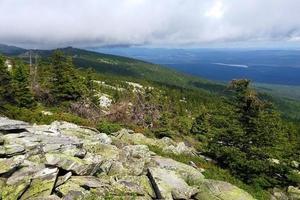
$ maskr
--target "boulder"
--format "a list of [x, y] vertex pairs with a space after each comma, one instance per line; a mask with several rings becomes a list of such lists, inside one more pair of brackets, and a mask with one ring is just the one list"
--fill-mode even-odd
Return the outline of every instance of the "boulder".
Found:
[[296, 187], [290, 186], [289, 186], [287, 190], [288, 196], [291, 200], [300, 200], [300, 189]]
[[[18, 183], [23, 181], [24, 180], [29, 179], [29, 180], [33, 178], [34, 175], [40, 171], [42, 171], [45, 167], [45, 166], [41, 164], [42, 165], [35, 165], [23, 166], [12, 174], [7, 180], [6, 184], [9, 185], [16, 185]], [[25, 165], [24, 163], [23, 165]]]
[[55, 185], [55, 188], [58, 187], [63, 184], [71, 178], [72, 174], [72, 172], [69, 172], [65, 174], [66, 175], [60, 176], [58, 177]]
[[82, 199], [84, 196], [89, 194], [89, 191], [88, 191], [83, 188], [79, 186], [81, 185], [76, 184], [71, 181], [67, 181], [67, 182], [56, 188], [55, 187], [55, 191], [59, 197], [64, 197], [64, 199], [70, 199], [68, 200], [77, 199]]
[[171, 170], [159, 168], [149, 168], [148, 171], [148, 176], [153, 186], [155, 192], [158, 199], [164, 199], [168, 200], [177, 199], [191, 199], [191, 197], [197, 193], [197, 189], [194, 187], [189, 186], [180, 176], [173, 171]]
[[[118, 161], [113, 164], [116, 165], [120, 165], [119, 169], [117, 173], [122, 174], [139, 176], [140, 175], [145, 171], [145, 165], [150, 162], [150, 159], [151, 155], [148, 147], [144, 145], [130, 145], [122, 148]], [[112, 169], [117, 169], [114, 165]]]
[[130, 195], [133, 196], [137, 196], [144, 197], [150, 199], [156, 199], [156, 195], [152, 187], [150, 180], [144, 175], [141, 176], [123, 176], [119, 178], [115, 181], [112, 184], [116, 194], [116, 191], [118, 191], [124, 194]]
[[25, 149], [22, 145], [14, 144], [10, 144], [12, 145], [8, 145], [0, 146], [0, 157], [12, 157], [16, 155], [20, 155], [25, 153]]
[[45, 155], [46, 159], [46, 164], [51, 166], [55, 166], [59, 168], [63, 169], [67, 171], [70, 171], [75, 174], [80, 175], [94, 175], [100, 168], [101, 163], [94, 163], [74, 157], [64, 154], [47, 154]]
[[6, 173], [10, 173], [14, 171], [15, 169], [21, 165], [25, 158], [24, 156], [15, 156], [15, 157], [7, 159], [0, 159], [0, 175]]
[[58, 173], [58, 168], [45, 168], [35, 174], [32, 179], [30, 186], [21, 197], [21, 199], [28, 199], [41, 198], [50, 196], [54, 187], [55, 183]]
[[5, 200], [13, 200], [20, 199], [21, 195], [25, 192], [30, 185], [31, 181], [27, 179], [25, 179], [18, 183], [13, 185], [5, 185], [5, 186], [1, 188], [0, 193], [1, 194], [0, 197], [2, 196], [2, 199]]
[[206, 179], [203, 183], [199, 188], [199, 192], [194, 196], [195, 199], [200, 200], [250, 200], [255, 200], [252, 196], [245, 191], [241, 189], [226, 182], [213, 180]]
[[177, 174], [190, 185], [195, 185], [200, 184], [204, 181], [204, 177], [201, 172], [193, 167], [176, 161], [172, 159], [156, 156], [152, 158], [152, 160], [155, 164], [157, 167], [168, 170], [173, 171]]
[[0, 131], [11, 131], [24, 130], [27, 126], [28, 128], [29, 124], [25, 122], [16, 120], [12, 120], [4, 117], [0, 117]]
[[100, 141], [101, 143], [106, 144], [111, 144], [112, 143], [112, 139], [106, 134], [105, 133], [101, 133], [97, 135], [96, 134], [95, 139], [96, 139]]
[[272, 191], [272, 195], [271, 199], [274, 200], [289, 200], [288, 196], [286, 195], [284, 191], [277, 188], [274, 188]]
[[193, 148], [186, 146], [184, 142], [181, 142], [175, 145], [172, 145], [164, 147], [163, 150], [164, 152], [176, 154], [178, 155], [178, 154], [195, 155], [195, 150]]

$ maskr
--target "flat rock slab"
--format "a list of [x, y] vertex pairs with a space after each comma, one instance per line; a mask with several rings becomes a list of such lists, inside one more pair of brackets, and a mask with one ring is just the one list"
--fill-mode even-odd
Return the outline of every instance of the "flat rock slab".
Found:
[[45, 155], [46, 159], [46, 164], [49, 165], [58, 167], [64, 169], [64, 170], [73, 172], [75, 174], [84, 176], [85, 175], [94, 175], [100, 168], [100, 164], [102, 163], [95, 163], [89, 162], [85, 160], [74, 157], [64, 154], [47, 154]]
[[6, 131], [17, 130], [21, 130], [25, 129], [30, 125], [27, 123], [22, 121], [14, 120], [9, 119], [4, 117], [0, 117], [0, 131]]
[[245, 191], [229, 183], [221, 181], [211, 180], [208, 179], [204, 181], [204, 183], [199, 187], [199, 191], [198, 193], [194, 198], [198, 200], [248, 200], [255, 200], [252, 196]]
[[189, 199], [199, 191], [195, 188], [190, 186], [179, 176], [173, 171], [165, 169], [159, 168], [149, 168], [148, 171], [148, 178], [149, 176], [151, 182], [154, 187], [155, 192], [158, 199], [172, 200], [175, 199]]
[[17, 167], [21, 165], [24, 160], [24, 156], [16, 156], [16, 157], [8, 159], [0, 159], [0, 175], [2, 174], [9, 173], [16, 169]]
[[152, 159], [157, 166], [157, 167], [168, 170], [173, 171], [177, 174], [184, 180], [191, 185], [196, 185], [201, 184], [204, 180], [205, 177], [204, 176], [200, 171], [191, 166], [181, 163], [169, 158], [159, 157], [161, 156], [156, 156], [152, 158]]
[[22, 194], [21, 200], [47, 197], [50, 196], [54, 187], [55, 183], [58, 173], [58, 168], [45, 168], [35, 174], [33, 178], [29, 187], [23, 195]]

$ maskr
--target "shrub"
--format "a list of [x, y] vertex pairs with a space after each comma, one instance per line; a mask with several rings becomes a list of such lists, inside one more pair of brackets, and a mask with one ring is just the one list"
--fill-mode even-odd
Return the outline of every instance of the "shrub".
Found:
[[103, 132], [109, 134], [116, 132], [121, 129], [121, 126], [119, 124], [113, 123], [107, 121], [103, 121], [99, 123], [96, 128], [101, 132]]

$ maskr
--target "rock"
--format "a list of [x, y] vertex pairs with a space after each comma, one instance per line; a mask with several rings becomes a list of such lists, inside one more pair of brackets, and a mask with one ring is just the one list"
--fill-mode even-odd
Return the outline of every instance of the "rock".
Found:
[[82, 159], [86, 156], [87, 152], [85, 149], [78, 149], [78, 150], [74, 155], [74, 157], [77, 157]]
[[288, 197], [292, 200], [300, 200], [300, 189], [292, 186], [289, 186], [287, 191], [288, 195]]
[[197, 189], [188, 185], [184, 180], [173, 171], [167, 169], [157, 168], [149, 168], [148, 171], [148, 176], [152, 184], [158, 199], [164, 199], [168, 200], [177, 199], [189, 199], [194, 195], [197, 193]]
[[58, 173], [58, 168], [46, 168], [38, 172], [34, 175], [32, 180], [30, 186], [22, 196], [21, 199], [29, 199], [46, 197], [50, 196], [54, 187], [55, 183]]
[[23, 181], [24, 180], [29, 179], [29, 180], [33, 178], [34, 175], [40, 171], [41, 171], [46, 167], [43, 165], [31, 165], [29, 166], [23, 166], [12, 174], [9, 178], [8, 178], [6, 183], [9, 185], [16, 185], [18, 183]]
[[[299, 168], [300, 164], [300, 163], [296, 161], [292, 161], [291, 163], [294, 168]], [[1, 139], [0, 138], [0, 140], [1, 140]]]
[[105, 133], [101, 133], [96, 136], [94, 137], [97, 139], [102, 143], [105, 144], [111, 144], [112, 143], [112, 139], [106, 134]]
[[57, 193], [59, 197], [64, 197], [64, 199], [70, 199], [70, 200], [78, 198], [79, 199], [80, 199], [84, 196], [90, 193], [79, 185], [74, 183], [71, 181], [67, 181], [67, 182], [60, 186], [56, 188], [55, 187], [55, 192]]
[[0, 159], [0, 175], [6, 173], [10, 173], [14, 171], [15, 169], [21, 165], [25, 158], [24, 156], [15, 156], [15, 157], [7, 159]]
[[54, 152], [60, 150], [62, 146], [61, 144], [45, 144], [42, 148], [43, 152], [45, 153]]
[[149, 163], [151, 155], [148, 147], [144, 145], [130, 145], [122, 148], [122, 152], [121, 150], [119, 161], [123, 164], [121, 165], [126, 169], [122, 172], [126, 171], [125, 174], [138, 176], [142, 174], [145, 170], [145, 164]]
[[163, 151], [166, 152], [176, 154], [182, 154], [191, 155], [195, 155], [195, 150], [193, 148], [186, 146], [184, 142], [182, 142], [178, 143], [178, 144], [174, 146], [175, 145], [166, 146], [168, 147], [163, 148]]
[[14, 144], [15, 145], [10, 145], [0, 146], [0, 157], [11, 157], [16, 155], [20, 155], [24, 153], [25, 153], [25, 149], [22, 145]]
[[74, 176], [68, 181], [70, 181], [84, 188], [89, 190], [93, 188], [100, 188], [107, 185], [98, 178], [93, 176]]
[[0, 145], [3, 145], [4, 143], [4, 139], [2, 138], [2, 134], [0, 132]]
[[129, 194], [135, 196], [143, 196], [147, 198], [154, 199], [156, 198], [156, 195], [151, 185], [151, 183], [149, 179], [145, 176], [144, 175], [142, 176], [123, 176], [117, 179], [118, 180], [114, 182], [113, 187], [115, 187], [117, 191], [121, 191], [124, 194]]
[[1, 189], [0, 194], [1, 192], [0, 198], [2, 195], [2, 199], [5, 200], [13, 200], [20, 199], [21, 195], [25, 192], [30, 185], [31, 181], [26, 179], [14, 185], [7, 185]]
[[249, 194], [245, 191], [237, 187], [232, 185], [229, 183], [221, 181], [211, 180], [206, 179], [203, 183], [199, 188], [199, 192], [194, 197], [195, 199], [200, 200], [234, 200], [254, 200], [254, 198]]
[[67, 173], [63, 176], [59, 176], [57, 179], [55, 186], [55, 188], [58, 187], [63, 184], [71, 178], [72, 174], [72, 172], [69, 172]]
[[272, 198], [275, 200], [289, 200], [288, 196], [281, 190], [280, 189], [274, 188], [272, 192]]
[[173, 171], [177, 174], [190, 185], [195, 185], [200, 184], [204, 181], [204, 177], [199, 170], [198, 170], [193, 167], [176, 161], [168, 158], [158, 157], [160, 156], [156, 156], [152, 158], [152, 159], [157, 166], [157, 167]]
[[103, 144], [99, 142], [92, 142], [94, 143], [88, 142], [90, 143], [84, 143], [84, 147], [89, 153], [99, 155], [103, 157], [103, 159], [108, 160], [115, 160], [119, 159], [120, 150], [115, 146], [111, 145]]
[[34, 200], [60, 200], [62, 199], [55, 195], [49, 195], [51, 196], [43, 197], [38, 197], [31, 199]]
[[28, 128], [29, 124], [25, 122], [16, 120], [12, 120], [4, 117], [0, 117], [0, 131], [9, 131], [24, 130], [27, 126]]
[[132, 130], [126, 129], [125, 130], [124, 128], [116, 132], [111, 134], [111, 135], [119, 137], [119, 138], [123, 136], [124, 135], [126, 135], [134, 133]]
[[49, 165], [58, 167], [63, 169], [67, 171], [70, 171], [78, 175], [94, 175], [100, 168], [100, 164], [102, 163], [94, 163], [88, 162], [84, 160], [74, 157], [64, 154], [47, 154], [45, 155], [46, 159], [46, 164]]

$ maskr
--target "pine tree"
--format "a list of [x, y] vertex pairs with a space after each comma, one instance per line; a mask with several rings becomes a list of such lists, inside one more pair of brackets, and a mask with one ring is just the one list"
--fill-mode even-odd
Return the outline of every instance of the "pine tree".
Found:
[[18, 107], [28, 107], [26, 108], [33, 107], [34, 105], [34, 99], [32, 94], [29, 88], [29, 84], [30, 86], [28, 79], [29, 75], [24, 66], [20, 64], [18, 64], [14, 70], [13, 73], [13, 79], [12, 84], [14, 92], [14, 98], [15, 102]]

